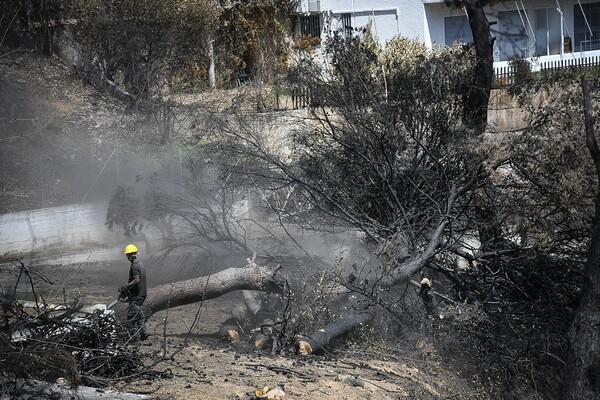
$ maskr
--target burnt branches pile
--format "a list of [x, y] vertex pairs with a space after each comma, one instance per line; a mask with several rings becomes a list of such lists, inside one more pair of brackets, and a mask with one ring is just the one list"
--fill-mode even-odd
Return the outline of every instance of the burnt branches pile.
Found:
[[[94, 386], [103, 386], [114, 380], [125, 380], [140, 376], [153, 377], [153, 372], [144, 363], [140, 354], [127, 345], [128, 335], [126, 330], [119, 322], [112, 311], [101, 308], [94, 309], [84, 308], [77, 298], [70, 303], [56, 304], [48, 304], [43, 298], [36, 295], [36, 301], [19, 301], [15, 298], [17, 293], [2, 293], [2, 312], [3, 322], [0, 328], [0, 350], [4, 358], [12, 361], [1, 363], [0, 370], [4, 376], [15, 378], [35, 379], [50, 382], [65, 381], [74, 387], [83, 384]], [[15, 259], [14, 263], [29, 279], [35, 294], [34, 275], [46, 280], [40, 274], [32, 274], [27, 266]]]

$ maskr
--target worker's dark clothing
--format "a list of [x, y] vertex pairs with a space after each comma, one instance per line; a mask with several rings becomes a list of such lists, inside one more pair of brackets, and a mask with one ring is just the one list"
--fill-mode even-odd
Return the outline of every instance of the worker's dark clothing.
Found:
[[131, 262], [131, 266], [129, 272], [129, 278], [128, 282], [132, 282], [134, 280], [135, 276], [139, 276], [139, 280], [138, 284], [133, 286], [129, 290], [131, 294], [130, 299], [130, 303], [135, 302], [139, 307], [143, 304], [147, 295], [146, 277], [146, 273], [142, 263], [136, 259]]
[[141, 307], [145, 300], [147, 294], [146, 277], [146, 273], [142, 263], [136, 259], [131, 262], [129, 274], [129, 282], [133, 281], [135, 276], [139, 276], [139, 282], [129, 289], [130, 293], [129, 304], [127, 312], [127, 317], [130, 324], [130, 330], [131, 340], [134, 342], [138, 342], [147, 338], [148, 334], [145, 324], [145, 317]]

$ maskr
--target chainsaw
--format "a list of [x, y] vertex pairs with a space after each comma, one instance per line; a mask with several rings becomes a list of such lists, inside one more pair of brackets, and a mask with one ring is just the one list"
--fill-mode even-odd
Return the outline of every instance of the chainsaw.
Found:
[[119, 296], [108, 304], [106, 305], [106, 309], [110, 309], [116, 304], [120, 302], [124, 302], [122, 303], [128, 302], [130, 296], [130, 292], [127, 290], [123, 290], [119, 289]]

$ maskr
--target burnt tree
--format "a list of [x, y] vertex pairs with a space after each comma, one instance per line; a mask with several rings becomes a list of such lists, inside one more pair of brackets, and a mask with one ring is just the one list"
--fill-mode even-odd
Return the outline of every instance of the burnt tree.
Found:
[[490, 27], [492, 24], [488, 20], [484, 10], [484, 6], [488, 5], [489, 1], [485, 0], [445, 0], [457, 7], [464, 8], [467, 14], [473, 37], [473, 44], [477, 58], [477, 62], [473, 77], [473, 84], [466, 98], [467, 107], [465, 109], [465, 120], [469, 122], [472, 127], [479, 131], [483, 131], [487, 124], [487, 113], [493, 77], [493, 46], [495, 38], [490, 35]]
[[[292, 124], [293, 131], [279, 143], [241, 114], [237, 120], [225, 119], [219, 124], [225, 132], [221, 158], [225, 172], [244, 182], [252, 182], [259, 187], [270, 209], [277, 213], [280, 221], [293, 223], [311, 229], [316, 226], [346, 226], [362, 231], [382, 266], [367, 277], [360, 277], [352, 290], [373, 297], [379, 289], [404, 284], [440, 254], [452, 252], [465, 233], [478, 224], [470, 211], [474, 194], [484, 185], [491, 172], [501, 164], [503, 160], [490, 160], [478, 148], [472, 129], [466, 129], [461, 116], [470, 114], [465, 98], [470, 92], [478, 60], [473, 50], [464, 46], [431, 49], [405, 38], [394, 38], [383, 50], [374, 49], [359, 36], [350, 38], [335, 35], [326, 42], [325, 51], [332, 68], [324, 72], [322, 65], [304, 59], [292, 73], [297, 84], [308, 88], [313, 97], [308, 117]], [[370, 313], [375, 309], [357, 307], [354, 315], [336, 316], [349, 321], [363, 321], [363, 311]], [[343, 322], [340, 330], [358, 326]]]
[[565, 398], [574, 400], [589, 399], [596, 399], [600, 397], [600, 258], [600, 150], [595, 135], [590, 88], [590, 83], [584, 75], [581, 82], [583, 92], [585, 133], [587, 146], [594, 164], [598, 180], [595, 197], [595, 210], [592, 225], [592, 236], [585, 267], [584, 284], [578, 308], [573, 321], [569, 335], [570, 345], [567, 362], [567, 375], [565, 393]]

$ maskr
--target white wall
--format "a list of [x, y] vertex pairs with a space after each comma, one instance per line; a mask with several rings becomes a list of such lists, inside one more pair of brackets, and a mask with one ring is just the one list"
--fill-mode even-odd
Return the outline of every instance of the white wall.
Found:
[[424, 32], [425, 30], [424, 39], [425, 44], [430, 47], [434, 44], [445, 44], [444, 25], [444, 17], [449, 16], [464, 15], [464, 11], [458, 10], [449, 7], [442, 3], [436, 3], [434, 4], [428, 4], [424, 5], [425, 23]]
[[117, 239], [119, 245], [124, 239], [120, 230], [110, 231], [104, 224], [107, 207], [106, 203], [86, 203], [81, 204], [26, 211], [0, 215], [0, 259], [6, 259], [10, 257], [26, 258], [32, 255], [43, 256], [80, 251], [93, 248], [100, 248], [116, 244]]
[[[353, 27], [366, 26], [372, 18], [374, 22], [374, 27], [380, 43], [383, 44], [394, 36], [399, 35], [415, 39], [419, 39], [429, 46], [436, 43], [445, 44], [444, 29], [444, 17], [464, 15], [464, 10], [459, 9], [445, 5], [443, 0], [381, 0], [377, 1], [363, 0], [326, 0], [320, 2], [320, 8], [326, 18], [339, 16], [344, 13], [352, 14]], [[537, 8], [556, 8], [557, 0], [523, 0], [518, 2], [507, 1], [498, 3], [492, 7], [485, 7], [486, 14], [490, 22], [497, 21], [498, 11], [504, 11], [521, 9], [523, 5], [528, 12], [529, 22], [525, 21], [526, 25], [533, 24], [533, 10]], [[564, 36], [573, 36], [573, 7], [578, 5], [577, 0], [558, 0], [561, 9], [564, 14], [565, 22]], [[582, 4], [597, 2], [600, 0], [580, 0]]]
[[370, 20], [373, 20], [373, 30], [382, 45], [387, 41], [394, 37], [399, 35], [422, 40], [424, 39], [425, 25], [425, 20], [423, 6], [418, 0], [381, 0], [377, 1], [359, 0], [329, 0], [321, 2], [321, 10], [325, 12], [325, 17], [330, 16], [335, 17], [347, 13], [352, 14], [352, 27], [359, 28], [368, 25]]

